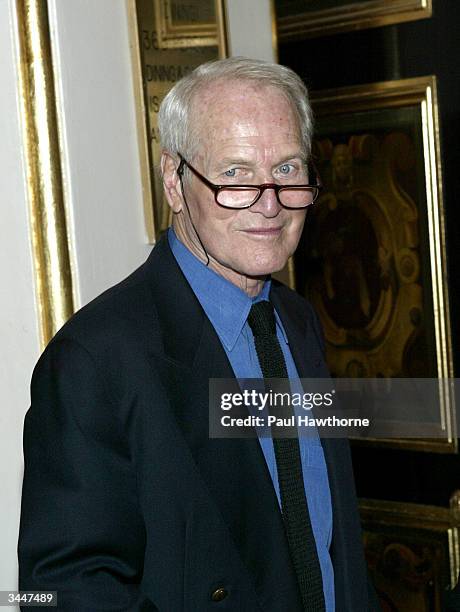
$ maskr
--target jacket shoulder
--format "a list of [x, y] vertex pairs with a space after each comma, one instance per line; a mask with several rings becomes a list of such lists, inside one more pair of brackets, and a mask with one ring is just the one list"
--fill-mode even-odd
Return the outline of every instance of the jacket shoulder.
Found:
[[[108, 289], [78, 310], [63, 326], [52, 339], [49, 346], [64, 340], [72, 340], [82, 345], [86, 350], [92, 354], [111, 351], [122, 345], [127, 349], [130, 342], [135, 341], [144, 344], [148, 337], [152, 342], [155, 337], [155, 306], [146, 268], [147, 262], [138, 268], [126, 278]], [[145, 333], [147, 327], [150, 331], [149, 335]]]

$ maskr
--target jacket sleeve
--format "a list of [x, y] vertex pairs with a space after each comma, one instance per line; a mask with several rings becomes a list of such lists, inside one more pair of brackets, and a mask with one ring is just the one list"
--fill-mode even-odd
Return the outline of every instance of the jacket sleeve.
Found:
[[19, 545], [19, 590], [57, 591], [58, 610], [72, 611], [125, 610], [157, 610], [154, 605], [143, 599], [140, 588], [145, 544], [145, 531], [137, 499], [135, 474], [132, 465], [128, 446], [120, 428], [118, 414], [92, 358], [82, 346], [73, 340], [58, 340], [51, 343], [38, 363], [32, 379], [31, 406], [26, 416], [24, 430], [24, 456], [25, 460]]

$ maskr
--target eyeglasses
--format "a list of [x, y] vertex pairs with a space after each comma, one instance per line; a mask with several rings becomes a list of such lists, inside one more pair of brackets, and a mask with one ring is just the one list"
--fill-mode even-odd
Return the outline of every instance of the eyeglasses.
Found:
[[216, 185], [211, 182], [199, 172], [179, 153], [180, 162], [177, 172], [182, 181], [185, 165], [191, 170], [191, 172], [214, 192], [215, 202], [222, 207], [233, 209], [243, 209], [248, 208], [255, 204], [260, 198], [265, 190], [270, 189], [274, 190], [279, 204], [285, 208], [290, 209], [301, 209], [306, 208], [315, 202], [322, 186], [316, 171], [312, 163], [307, 164], [309, 170], [308, 177], [314, 176], [315, 180], [313, 184], [285, 185], [281, 185], [274, 183], [266, 183], [259, 185]]

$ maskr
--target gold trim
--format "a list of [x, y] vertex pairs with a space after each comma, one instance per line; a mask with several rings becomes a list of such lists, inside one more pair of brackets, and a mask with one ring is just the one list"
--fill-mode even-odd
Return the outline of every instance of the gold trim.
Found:
[[362, 521], [367, 521], [383, 525], [392, 525], [397, 524], [398, 526], [434, 530], [443, 532], [452, 527], [456, 527], [460, 526], [459, 521], [454, 512], [449, 508], [419, 504], [415, 503], [359, 498], [359, 508]]
[[432, 87], [435, 82], [435, 76], [425, 76], [399, 80], [382, 82], [311, 92], [311, 99], [315, 104], [315, 114], [319, 116], [333, 114], [341, 114], [356, 111], [405, 106], [417, 104], [426, 98], [427, 87]]
[[445, 533], [447, 537], [451, 589], [456, 586], [460, 569], [459, 536], [460, 521], [456, 511], [448, 508], [411, 503], [367, 499], [361, 498], [359, 502], [359, 510], [364, 530], [368, 524], [402, 528], [426, 530], [435, 533]]
[[365, 4], [352, 2], [340, 7], [315, 11], [305, 12], [294, 15], [285, 16], [278, 19], [278, 32], [279, 38], [282, 42], [310, 37], [323, 36], [353, 30], [378, 27], [426, 18], [430, 18], [432, 14], [432, 0], [386, 0], [368, 0]]
[[215, 6], [215, 23], [211, 22], [199, 23], [191, 23], [184, 25], [176, 25], [174, 22], [171, 7], [171, 0], [154, 0], [155, 6], [156, 29], [158, 38], [158, 44], [161, 49], [203, 46], [219, 46], [219, 41], [221, 34], [219, 30], [219, 17], [218, 13], [221, 12], [221, 6], [222, 0], [214, 0]]
[[126, 5], [132, 66], [132, 78], [135, 102], [136, 128], [137, 134], [143, 201], [145, 228], [149, 244], [155, 244], [157, 233], [155, 225], [154, 211], [152, 203], [153, 202], [152, 183], [150, 176], [150, 169], [151, 163], [149, 151], [149, 140], [147, 132], [147, 126], [145, 118], [148, 112], [145, 105], [145, 100], [142, 79], [138, 76], [142, 74], [142, 64], [140, 46], [138, 43], [138, 23], [136, 7], [136, 0], [126, 0]]
[[217, 30], [217, 41], [219, 53], [219, 59], [225, 59], [228, 55], [228, 29], [227, 27], [228, 21], [227, 17], [226, 0], [215, 0], [215, 6]]
[[[453, 589], [457, 582], [460, 570], [460, 551], [459, 534], [458, 530], [453, 530], [449, 535], [449, 555], [452, 560], [451, 567], [451, 584]], [[460, 507], [459, 503], [460, 499], [460, 490], [455, 490], [450, 497], [449, 504], [452, 515], [457, 522], [460, 522]]]
[[[439, 379], [441, 402], [441, 424], [446, 432], [446, 438], [442, 440], [379, 440], [378, 444], [383, 446], [412, 448], [418, 450], [445, 452], [456, 452], [457, 448], [454, 396], [448, 379], [454, 377], [447, 277], [447, 269], [445, 245], [445, 229], [438, 117], [438, 104], [435, 75], [408, 79], [311, 92], [311, 100], [316, 117], [331, 116], [356, 113], [363, 111], [411, 106], [419, 106], [421, 112], [425, 168], [428, 226], [431, 269], [432, 295], [436, 349], [437, 373]], [[354, 442], [360, 444], [377, 443], [377, 440], [370, 440]]]
[[25, 151], [32, 247], [35, 271], [36, 292], [40, 337], [43, 348], [74, 311], [70, 259], [63, 191], [55, 93], [47, 5], [46, 0], [16, 0], [20, 65], [19, 89]]
[[450, 569], [450, 573], [451, 589], [455, 588], [458, 580], [460, 569], [459, 537], [459, 531], [457, 527], [453, 529], [449, 529], [448, 534], [449, 549]]

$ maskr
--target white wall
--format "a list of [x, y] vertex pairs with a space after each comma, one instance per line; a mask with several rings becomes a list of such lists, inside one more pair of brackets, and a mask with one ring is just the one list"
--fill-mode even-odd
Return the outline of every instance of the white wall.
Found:
[[226, 8], [229, 49], [229, 54], [233, 56], [243, 56], [270, 61], [277, 61], [276, 57], [277, 53], [273, 46], [272, 29], [272, 14], [271, 10], [272, 0], [226, 0]]
[[150, 249], [145, 228], [138, 153], [126, 6], [124, 0], [49, 0], [49, 7], [55, 69], [59, 91], [59, 104], [63, 145], [63, 170], [65, 178], [65, 197], [69, 210], [77, 307], [85, 303], [129, 273], [145, 259]]
[[[125, 276], [144, 260], [150, 250], [145, 229], [137, 139], [126, 6], [125, 0], [48, 0], [60, 122], [62, 158], [76, 303], [79, 307]], [[17, 563], [16, 552], [22, 472], [22, 423], [29, 401], [29, 384], [32, 368], [40, 352], [34, 285], [27, 198], [17, 86], [18, 77], [15, 14], [15, 0], [0, 0], [0, 179], [0, 484], [0, 590], [17, 589]], [[231, 54], [273, 59], [269, 0], [228, 0]]]

